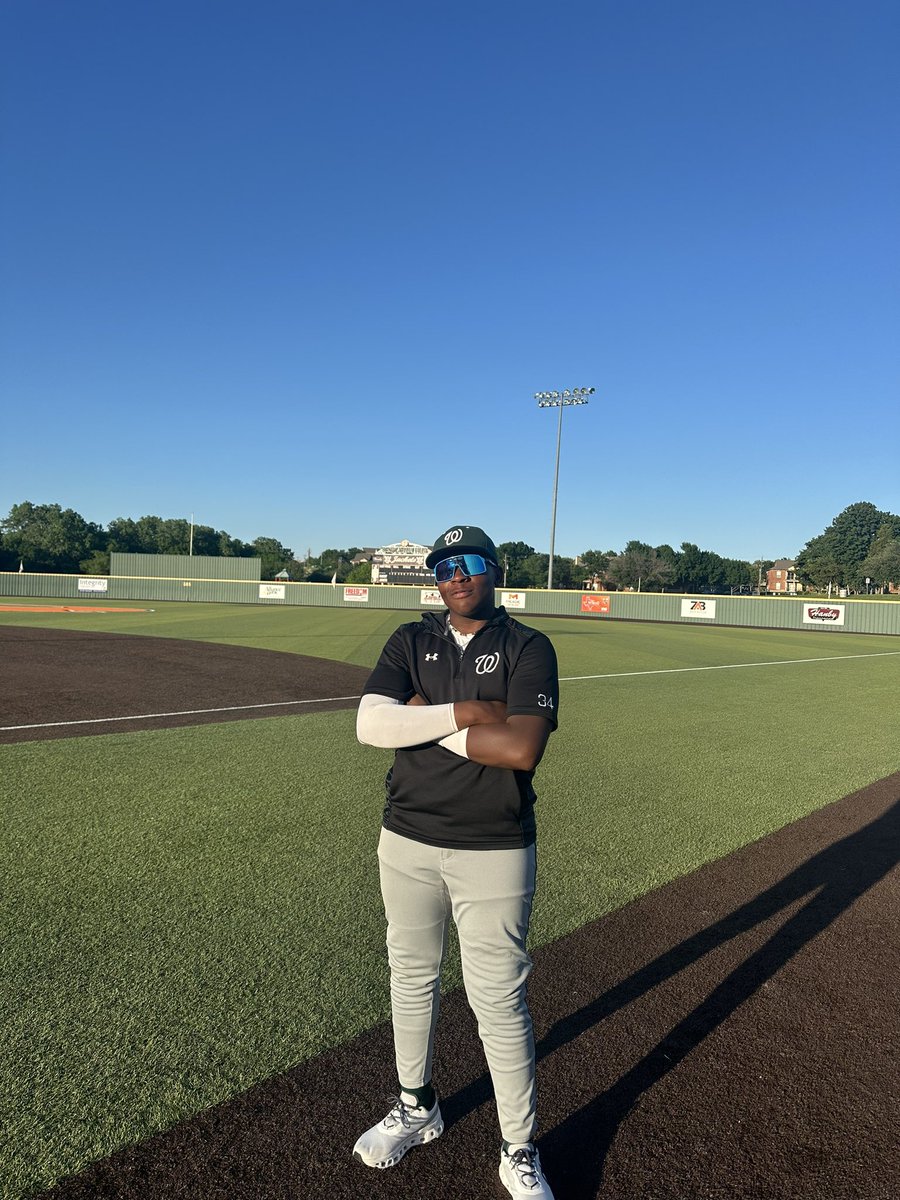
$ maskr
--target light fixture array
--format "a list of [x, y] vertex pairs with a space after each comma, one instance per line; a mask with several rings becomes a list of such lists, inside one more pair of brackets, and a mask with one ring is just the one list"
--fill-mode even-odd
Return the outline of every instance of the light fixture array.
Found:
[[588, 404], [588, 397], [596, 391], [594, 387], [584, 388], [566, 389], [562, 392], [556, 391], [546, 391], [534, 393], [534, 397], [538, 402], [538, 407], [556, 407]]

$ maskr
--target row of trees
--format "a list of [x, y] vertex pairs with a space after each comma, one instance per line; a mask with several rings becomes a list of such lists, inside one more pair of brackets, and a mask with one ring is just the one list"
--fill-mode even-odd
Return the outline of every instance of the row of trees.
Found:
[[105, 528], [58, 504], [37, 504], [27, 501], [14, 505], [6, 518], [0, 521], [0, 570], [16, 571], [21, 563], [28, 572], [108, 574], [112, 552], [177, 555], [255, 557], [261, 559], [262, 578], [270, 579], [285, 569], [293, 580], [330, 581], [337, 572], [338, 582], [363, 582], [369, 567], [352, 567], [351, 561], [360, 551], [358, 547], [328, 549], [301, 562], [294, 557], [294, 551], [275, 538], [261, 536], [248, 543], [210, 526], [192, 523], [182, 518], [166, 519], [151, 514], [137, 519], [117, 517]]
[[[588, 550], [576, 558], [554, 556], [554, 586], [560, 589], [579, 589], [587, 578], [596, 578], [606, 587], [654, 591], [749, 593], [765, 586], [767, 570], [774, 564], [772, 559], [742, 560], [724, 557], [686, 541], [677, 550], [666, 544], [655, 547], [634, 539], [620, 551]], [[900, 517], [876, 509], [872, 503], [860, 502], [845, 509], [822, 534], [810, 541], [798, 557], [798, 574], [807, 589], [826, 591], [829, 583], [856, 591], [864, 590], [867, 576], [873, 587], [885, 588], [889, 582], [900, 582]], [[370, 581], [370, 568], [367, 563], [351, 566], [351, 561], [360, 551], [357, 546], [345, 549], [329, 548], [316, 557], [309, 554], [303, 563], [294, 561], [287, 566], [293, 579], [363, 583]], [[550, 557], [523, 541], [509, 541], [497, 546], [507, 588], [538, 588], [546, 586]]]
[[825, 531], [808, 542], [797, 558], [797, 575], [807, 588], [824, 592], [829, 587], [846, 587], [853, 591], [886, 590], [890, 583], [900, 586], [900, 516], [878, 509], [870, 502], [859, 502], [849, 506], [838, 515]]
[[[667, 545], [654, 546], [632, 539], [621, 552], [588, 550], [577, 558], [554, 557], [554, 585], [562, 589], [580, 588], [586, 579], [597, 578], [606, 587], [647, 591], [677, 590], [692, 591], [750, 591], [770, 563], [753, 563], [722, 557], [686, 541], [678, 551]], [[509, 587], [540, 587], [546, 585], [549, 555], [536, 553], [534, 548], [521, 542], [499, 544], [498, 549]]]
[[[684, 542], [677, 551], [667, 544], [654, 547], [632, 539], [620, 554], [608, 554], [605, 566], [601, 555], [596, 558], [596, 572], [620, 588], [631, 588], [644, 591], [674, 590], [688, 592], [749, 592], [757, 587], [772, 562], [765, 560], [750, 562], [721, 556], [713, 551], [700, 549], [696, 544]], [[593, 556], [585, 555], [586, 560], [594, 562]]]
[[[187, 554], [191, 545], [194, 555], [260, 557], [263, 578], [270, 579], [284, 569], [294, 581], [368, 583], [370, 576], [369, 564], [351, 564], [360, 548], [330, 548], [299, 561], [292, 550], [273, 537], [259, 537], [247, 543], [213, 527], [154, 516], [115, 519], [105, 528], [58, 504], [36, 504], [26, 501], [15, 505], [0, 523], [0, 570], [17, 570], [21, 561], [26, 571], [108, 574], [111, 552]], [[631, 540], [621, 552], [590, 550], [576, 558], [554, 557], [554, 585], [561, 589], [580, 588], [586, 578], [595, 577], [605, 586], [646, 591], [733, 592], [755, 590], [772, 560], [746, 561], [726, 558], [685, 541], [678, 550]], [[883, 589], [891, 582], [900, 584], [900, 516], [879, 510], [869, 502], [858, 502], [841, 512], [823, 533], [809, 541], [797, 558], [797, 574], [807, 589], [825, 591], [830, 585], [855, 591]], [[508, 588], [545, 587], [550, 556], [521, 541], [500, 543], [498, 549]]]
[[[554, 587], [561, 589], [580, 589], [587, 578], [598, 577], [604, 584], [619, 588], [639, 588], [645, 591], [673, 590], [748, 590], [758, 582], [760, 565], [724, 558], [686, 542], [678, 552], [668, 546], [654, 547], [632, 540], [621, 553], [589, 550], [576, 558], [554, 556]], [[368, 562], [351, 566], [351, 560], [361, 552], [356, 546], [345, 549], [330, 548], [315, 556], [309, 555], [303, 563], [295, 562], [287, 566], [292, 578], [324, 583], [334, 578], [339, 583], [369, 583], [372, 571]], [[550, 556], [521, 541], [499, 543], [497, 549], [507, 588], [538, 588], [546, 586]], [[770, 563], [762, 564], [763, 572]]]
[[34, 572], [104, 574], [109, 572], [111, 553], [186, 554], [191, 550], [197, 556], [259, 557], [262, 561], [263, 576], [269, 578], [293, 561], [293, 552], [274, 538], [259, 537], [248, 543], [206, 525], [192, 525], [186, 520], [145, 516], [138, 519], [116, 518], [105, 528], [58, 504], [36, 504], [26, 501], [13, 506], [7, 517], [0, 522], [0, 570], [17, 570], [20, 562], [26, 570]]
[[361, 553], [361, 548], [352, 546], [348, 548], [329, 548], [314, 556], [310, 551], [303, 562], [294, 560], [288, 568], [291, 579], [312, 582], [327, 582], [333, 579], [340, 583], [365, 584], [371, 582], [371, 566], [367, 561], [353, 566], [352, 559]]

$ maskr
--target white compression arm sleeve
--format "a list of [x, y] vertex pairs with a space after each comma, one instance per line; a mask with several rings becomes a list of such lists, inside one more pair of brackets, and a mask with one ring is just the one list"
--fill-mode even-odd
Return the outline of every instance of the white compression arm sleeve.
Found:
[[469, 757], [467, 753], [467, 746], [468, 728], [464, 728], [439, 740], [439, 744], [445, 748], [465, 758]]
[[436, 741], [459, 730], [454, 715], [453, 704], [409, 706], [387, 696], [371, 694], [362, 697], [358, 710], [356, 730], [358, 740], [363, 744], [386, 748], [400, 748]]

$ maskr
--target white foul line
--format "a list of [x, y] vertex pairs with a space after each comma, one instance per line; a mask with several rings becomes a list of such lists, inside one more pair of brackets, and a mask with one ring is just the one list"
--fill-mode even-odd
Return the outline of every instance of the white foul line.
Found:
[[187, 715], [199, 715], [260, 709], [297, 705], [359, 700], [360, 696], [345, 696], [276, 702], [182, 711], [66, 721], [0, 727], [0, 732], [17, 731], [32, 729], [63, 727], [92, 724], [104, 724], [114, 722], [135, 721], [166, 718]]
[[674, 668], [634, 671], [561, 678], [559, 682], [616, 678], [630, 676], [637, 676], [748, 668], [818, 662], [900, 655], [900, 650], [891, 652], [878, 652], [863, 654], [816, 657], [793, 660], [777, 660], [753, 663], [728, 664], [682, 668]]

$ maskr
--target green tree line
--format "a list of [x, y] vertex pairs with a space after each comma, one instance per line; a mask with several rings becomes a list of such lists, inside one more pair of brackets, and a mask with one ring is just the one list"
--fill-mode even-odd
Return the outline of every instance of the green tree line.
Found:
[[[118, 517], [105, 528], [58, 504], [37, 504], [27, 501], [15, 505], [0, 523], [0, 570], [17, 570], [20, 563], [31, 572], [108, 574], [111, 552], [187, 554], [192, 541], [189, 521], [147, 516], [136, 519]], [[684, 541], [679, 549], [632, 540], [620, 551], [587, 550], [576, 558], [554, 556], [554, 587], [578, 590], [588, 578], [596, 578], [604, 588], [701, 592], [749, 592], [757, 588], [772, 560], [745, 561], [726, 557]], [[797, 575], [808, 590], [825, 591], [830, 585], [856, 591], [885, 589], [889, 583], [900, 583], [900, 516], [882, 511], [869, 502], [858, 502], [843, 510], [822, 533], [811, 539], [797, 557]], [[246, 543], [208, 525], [193, 525], [193, 553], [197, 555], [255, 557], [262, 559], [262, 577], [269, 578], [286, 569], [291, 579], [317, 582], [369, 583], [370, 564], [351, 565], [360, 548], [329, 548], [300, 562], [278, 539], [260, 536]], [[549, 557], [523, 541], [508, 541], [497, 546], [507, 588], [546, 587]]]
[[845, 587], [854, 592], [886, 590], [889, 584], [900, 585], [900, 516], [878, 509], [870, 502], [857, 502], [844, 509], [823, 532], [810, 540], [799, 554], [797, 561], [797, 575], [807, 588], [824, 592], [829, 587]]
[[[645, 591], [685, 591], [750, 592], [771, 563], [758, 561], [754, 563], [724, 557], [685, 541], [678, 551], [667, 545], [655, 547], [637, 540], [628, 541], [622, 552], [589, 550], [575, 558], [554, 555], [554, 587], [562, 589], [579, 589], [587, 579], [596, 579], [604, 589], [631, 589]], [[550, 557], [521, 542], [499, 544], [498, 551], [508, 587], [545, 587]]]
[[6, 518], [0, 521], [0, 570], [17, 570], [20, 564], [29, 572], [104, 574], [109, 572], [111, 552], [188, 555], [190, 548], [196, 556], [258, 557], [262, 559], [262, 577], [269, 578], [293, 561], [293, 551], [272, 537], [259, 537], [247, 543], [211, 526], [194, 524], [192, 539], [190, 522], [182, 518], [168, 519], [147, 515], [136, 520], [124, 517], [115, 519], [105, 528], [88, 520], [72, 509], [64, 509], [58, 504], [37, 504], [26, 501], [13, 506]]

